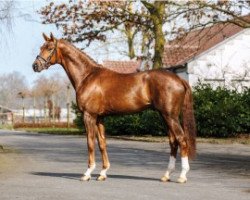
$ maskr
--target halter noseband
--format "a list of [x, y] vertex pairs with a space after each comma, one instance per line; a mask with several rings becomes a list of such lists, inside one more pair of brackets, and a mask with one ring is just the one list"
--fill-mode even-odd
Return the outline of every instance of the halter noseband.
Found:
[[44, 67], [42, 68], [48, 69], [49, 66], [47, 65], [49, 64], [54, 53], [56, 53], [57, 45], [57, 40], [56, 40], [54, 49], [53, 49], [47, 59], [46, 59], [39, 55], [38, 54], [36, 58], [42, 65], [41, 59], [44, 63]]

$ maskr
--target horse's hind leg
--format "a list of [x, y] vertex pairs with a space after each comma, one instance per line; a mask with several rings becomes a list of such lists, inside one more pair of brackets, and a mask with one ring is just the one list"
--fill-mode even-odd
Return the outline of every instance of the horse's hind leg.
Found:
[[102, 121], [98, 120], [97, 124], [98, 130], [98, 141], [99, 147], [101, 154], [103, 163], [103, 167], [97, 180], [102, 181], [106, 179], [107, 177], [106, 173], [107, 171], [110, 167], [110, 165], [108, 157], [106, 143], [105, 132], [105, 128]]
[[162, 182], [165, 182], [170, 181], [170, 176], [171, 174], [175, 169], [176, 158], [178, 149], [178, 143], [173, 133], [172, 134], [170, 130], [169, 132], [169, 142], [171, 150], [169, 160], [168, 166], [167, 170], [164, 175], [161, 179]]
[[[179, 121], [178, 117], [176, 117], [164, 116], [165, 119], [168, 125], [169, 130], [172, 136], [174, 133], [175, 143], [176, 146], [177, 142], [180, 147], [181, 160], [182, 170], [180, 176], [178, 180], [179, 183], [183, 183], [187, 181], [186, 175], [190, 168], [189, 166], [188, 157], [188, 147], [187, 140], [185, 137], [184, 132], [179, 122]], [[176, 161], [172, 158], [172, 162], [174, 163]], [[176, 152], [174, 151], [175, 156], [177, 151], [177, 146], [176, 148]], [[172, 156], [172, 154], [170, 155]], [[172, 147], [171, 148], [172, 150]], [[170, 158], [171, 160], [171, 157]]]

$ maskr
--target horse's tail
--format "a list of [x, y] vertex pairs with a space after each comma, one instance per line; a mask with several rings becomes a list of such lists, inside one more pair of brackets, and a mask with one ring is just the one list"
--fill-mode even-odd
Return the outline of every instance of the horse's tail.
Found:
[[194, 159], [196, 154], [196, 126], [194, 114], [193, 104], [193, 100], [191, 88], [188, 83], [184, 80], [182, 80], [183, 83], [186, 90], [186, 91], [183, 104], [182, 113], [182, 124], [185, 136], [187, 138], [188, 152], [188, 156], [190, 159]]

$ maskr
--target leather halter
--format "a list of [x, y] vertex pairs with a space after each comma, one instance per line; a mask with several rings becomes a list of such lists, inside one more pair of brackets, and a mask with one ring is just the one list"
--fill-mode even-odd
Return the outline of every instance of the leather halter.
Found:
[[[53, 49], [47, 59], [46, 59], [39, 55], [37, 55], [36, 59], [42, 64], [43, 64], [43, 68], [46, 69], [48, 69], [49, 65], [47, 64], [49, 64], [54, 53], [56, 53], [57, 49], [57, 40], [56, 40], [54, 49]], [[42, 62], [43, 60], [43, 63]]]

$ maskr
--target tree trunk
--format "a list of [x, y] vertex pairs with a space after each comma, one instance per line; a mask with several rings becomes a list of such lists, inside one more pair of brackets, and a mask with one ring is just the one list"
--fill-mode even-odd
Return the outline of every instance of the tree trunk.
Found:
[[54, 128], [55, 120], [55, 105], [54, 94], [51, 95], [52, 101], [52, 122]]
[[142, 34], [142, 38], [141, 51], [142, 55], [146, 56], [144, 55], [148, 54], [149, 48], [148, 49], [149, 41], [149, 37], [147, 33], [145, 32], [147, 31], [143, 31]]
[[154, 60], [153, 67], [155, 69], [162, 68], [163, 66], [162, 58], [163, 58], [164, 49], [165, 39], [162, 28], [163, 28], [163, 17], [165, 9], [165, 2], [163, 1], [156, 1], [155, 4], [155, 12], [151, 13], [154, 26], [153, 31], [154, 29], [155, 41], [155, 52], [153, 62]]
[[133, 36], [132, 29], [131, 31], [130, 29], [128, 34], [125, 35], [127, 35], [128, 43], [129, 54], [129, 58], [132, 59], [135, 57], [135, 53], [134, 48], [133, 39], [134, 37]]
[[[129, 23], [131, 22], [126, 22], [125, 25], [125, 33], [127, 37], [128, 49], [129, 50], [128, 53], [129, 58], [132, 59], [135, 57], [135, 53], [133, 41], [134, 39], [135, 31], [133, 30], [133, 26]], [[128, 10], [132, 12], [132, 2], [127, 2], [129, 3], [128, 8]]]
[[22, 116], [23, 114], [22, 119], [22, 123], [26, 122], [25, 121], [25, 108], [24, 101], [24, 97], [22, 97], [22, 112], [23, 112]]
[[67, 129], [71, 128], [70, 127], [70, 85], [68, 85], [67, 88]]
[[46, 124], [47, 122], [47, 96], [45, 96], [44, 109], [44, 120]]
[[34, 94], [33, 99], [33, 122], [35, 125], [36, 121], [36, 99]]
[[162, 29], [163, 27], [163, 19], [165, 12], [165, 3], [167, 2], [161, 1], [155, 1], [155, 3], [153, 4], [143, 1], [142, 2], [144, 5], [148, 10], [153, 23], [153, 28], [152, 28], [154, 36], [155, 36], [155, 46], [154, 50], [155, 50], [154, 54], [153, 63], [153, 68], [156, 69], [161, 68], [163, 67], [162, 58], [163, 58], [165, 39], [164, 34]]

